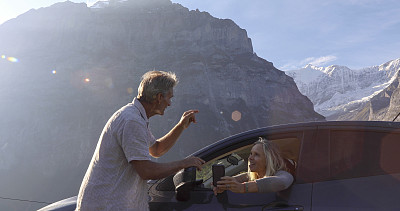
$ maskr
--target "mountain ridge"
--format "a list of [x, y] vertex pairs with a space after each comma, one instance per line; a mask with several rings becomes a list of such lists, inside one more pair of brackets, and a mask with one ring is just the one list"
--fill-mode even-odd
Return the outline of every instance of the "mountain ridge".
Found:
[[[372, 99], [387, 88], [398, 78], [398, 73], [400, 69], [400, 59], [394, 59], [383, 64], [356, 70], [353, 70], [345, 66], [333, 65], [326, 67], [317, 67], [310, 65], [298, 70], [287, 71], [286, 74], [292, 76], [299, 88], [300, 92], [309, 97], [314, 104], [316, 111], [327, 117], [327, 119], [334, 120], [388, 120], [388, 118], [381, 118], [357, 114], [360, 107], [364, 107]], [[305, 78], [310, 80], [305, 80]]]

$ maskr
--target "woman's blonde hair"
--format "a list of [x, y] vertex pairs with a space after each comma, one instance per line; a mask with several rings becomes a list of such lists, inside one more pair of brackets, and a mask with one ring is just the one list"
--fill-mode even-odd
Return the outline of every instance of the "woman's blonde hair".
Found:
[[[253, 146], [258, 144], [262, 144], [263, 146], [266, 162], [266, 170], [265, 177], [271, 176], [275, 175], [276, 172], [282, 170], [286, 170], [285, 162], [280, 154], [280, 152], [278, 146], [272, 142], [265, 139], [266, 138], [260, 137], [258, 141], [255, 142]], [[256, 172], [250, 172], [249, 168], [248, 171], [249, 181], [252, 181], [259, 178], [256, 177], [258, 176]]]

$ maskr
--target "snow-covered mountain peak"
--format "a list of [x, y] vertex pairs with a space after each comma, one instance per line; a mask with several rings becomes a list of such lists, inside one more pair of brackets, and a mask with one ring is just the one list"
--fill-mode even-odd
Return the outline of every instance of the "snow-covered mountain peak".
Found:
[[308, 64], [303, 68], [295, 70], [287, 71], [286, 70], [286, 74], [290, 76], [295, 79], [304, 83], [309, 83], [315, 80], [320, 76], [324, 74], [323, 72], [323, 68], [317, 67], [310, 64]]
[[400, 67], [400, 59], [395, 59], [397, 60], [393, 60], [383, 64], [380, 66], [379, 67], [379, 71], [389, 71], [398, 70]]
[[307, 64], [304, 68], [305, 69], [314, 69], [319, 68], [311, 64]]
[[345, 66], [334, 65], [330, 65], [332, 66], [326, 67], [323, 71], [323, 72], [331, 77], [336, 75], [337, 74], [339, 75], [348, 74], [354, 71]]
[[113, 4], [125, 2], [128, 0], [100, 0], [96, 2], [91, 6], [90, 7], [90, 8], [95, 9], [100, 9], [105, 8], [111, 5], [109, 4], [111, 3]]
[[338, 116], [338, 113], [342, 113], [351, 110], [359, 105], [366, 103], [374, 96], [378, 94], [392, 83], [397, 76], [400, 69], [400, 58], [395, 60], [390, 61], [378, 66], [367, 67], [359, 70], [353, 70], [345, 66], [333, 65], [326, 67], [317, 67], [312, 65], [308, 65], [301, 69], [289, 71], [286, 72], [287, 75], [293, 77], [301, 93], [310, 98], [314, 105], [315, 110], [329, 119], [330, 116]]
[[307, 69], [308, 68], [312, 68], [314, 66], [312, 64], [308, 64], [303, 68]]
[[301, 69], [316, 70], [323, 72], [325, 68], [326, 67], [319, 67], [311, 64], [307, 64], [304, 68]]
[[98, 1], [91, 6], [90, 7], [90, 8], [95, 9], [99, 9], [104, 8], [108, 6], [110, 2], [108, 1]]
[[305, 83], [309, 83], [313, 81], [318, 79], [320, 77], [341, 77], [345, 74], [350, 75], [348, 74], [353, 74], [354, 71], [345, 66], [333, 65], [326, 67], [321, 67], [315, 66], [311, 64], [308, 64], [303, 68], [295, 70], [286, 71], [286, 74], [292, 77], [299, 82]]

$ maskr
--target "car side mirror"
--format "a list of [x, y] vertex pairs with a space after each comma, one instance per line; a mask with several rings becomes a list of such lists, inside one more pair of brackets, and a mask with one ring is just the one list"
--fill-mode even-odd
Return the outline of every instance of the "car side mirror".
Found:
[[227, 158], [227, 160], [230, 164], [234, 165], [238, 165], [239, 161], [237, 158], [231, 155], [230, 154]]
[[190, 167], [185, 169], [184, 169], [175, 174], [174, 178], [173, 176], [173, 180], [175, 187], [175, 195], [177, 200], [180, 201], [188, 201], [190, 198], [190, 191], [194, 189], [194, 188], [197, 184], [202, 183], [202, 179], [201, 181], [196, 181], [196, 167]]

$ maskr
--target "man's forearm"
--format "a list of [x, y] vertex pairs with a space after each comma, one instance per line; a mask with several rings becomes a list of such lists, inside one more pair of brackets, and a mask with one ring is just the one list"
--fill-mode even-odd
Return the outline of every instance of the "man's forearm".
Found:
[[154, 145], [149, 148], [149, 150], [150, 154], [154, 157], [159, 157], [166, 153], [171, 147], [175, 144], [179, 137], [182, 133], [184, 129], [182, 125], [177, 124], [174, 128], [165, 135], [159, 139], [157, 141]]
[[166, 153], [175, 143], [185, 128], [186, 129], [192, 123], [196, 123], [195, 116], [195, 114], [199, 112], [198, 110], [189, 110], [185, 112], [184, 112], [179, 122], [174, 127], [171, 131], [161, 138], [152, 146], [149, 149], [150, 154], [155, 157], [159, 157]]

